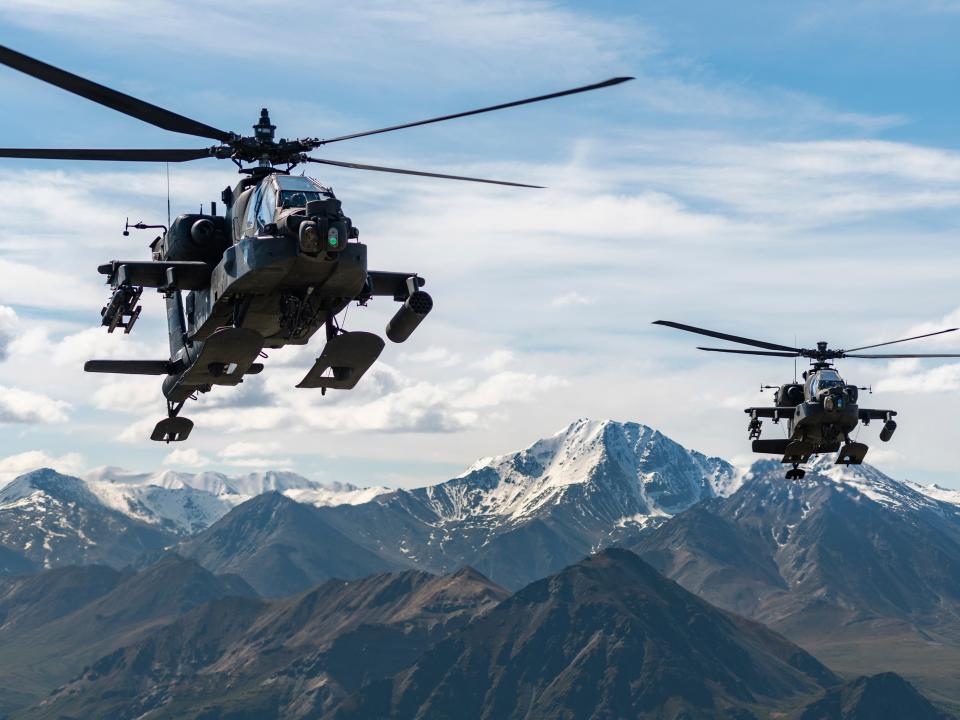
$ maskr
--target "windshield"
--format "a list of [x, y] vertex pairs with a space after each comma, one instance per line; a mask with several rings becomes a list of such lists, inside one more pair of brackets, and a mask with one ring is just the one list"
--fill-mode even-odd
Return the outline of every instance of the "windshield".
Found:
[[276, 182], [279, 189], [278, 204], [282, 208], [305, 207], [308, 201], [324, 199], [331, 196], [330, 191], [312, 178], [304, 176], [281, 175], [275, 175]]
[[293, 190], [281, 190], [279, 200], [280, 207], [288, 208], [297, 207], [305, 207], [308, 201], [318, 200], [328, 196], [316, 190], [309, 191]]
[[817, 377], [816, 387], [818, 391], [834, 387], [842, 386], [845, 384], [836, 371], [830, 370], [821, 370]]

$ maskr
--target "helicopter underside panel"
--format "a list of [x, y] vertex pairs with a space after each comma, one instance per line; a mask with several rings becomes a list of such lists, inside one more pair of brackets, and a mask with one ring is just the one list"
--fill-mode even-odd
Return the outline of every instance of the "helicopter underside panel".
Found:
[[837, 448], [844, 435], [855, 430], [859, 423], [858, 409], [856, 405], [848, 405], [839, 410], [828, 411], [819, 403], [804, 402], [797, 406], [795, 417], [790, 422], [790, 437], [796, 440], [803, 440], [817, 447], [824, 446], [831, 449], [818, 449], [817, 452], [832, 452]]
[[336, 254], [313, 256], [300, 253], [296, 239], [281, 236], [265, 238], [246, 238], [230, 248], [212, 274], [210, 288], [189, 293], [186, 299], [187, 329], [191, 341], [204, 340], [220, 327], [233, 326], [254, 330], [263, 335], [266, 347], [280, 347], [287, 344], [304, 344], [325, 321], [328, 312], [338, 313], [352, 299], [360, 295], [366, 282], [366, 245], [352, 243]]
[[319, 388], [352, 389], [378, 358], [384, 347], [384, 340], [372, 333], [355, 331], [341, 334], [329, 340], [314, 365], [296, 388]]
[[[780, 439], [753, 439], [752, 452], [782, 455], [782, 462], [788, 464], [806, 463], [812, 455], [839, 452], [846, 436], [856, 429], [864, 413], [855, 405], [849, 405], [841, 409], [829, 411], [824, 408], [822, 403], [803, 402], [794, 407], [747, 408], [746, 412], [754, 418], [771, 418], [775, 420], [787, 419], [787, 437]], [[856, 461], [860, 448], [856, 448], [848, 453], [851, 463]]]

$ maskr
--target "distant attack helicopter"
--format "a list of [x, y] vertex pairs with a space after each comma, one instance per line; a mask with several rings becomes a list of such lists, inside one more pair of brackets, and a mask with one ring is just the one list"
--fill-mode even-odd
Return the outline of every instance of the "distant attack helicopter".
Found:
[[[786, 475], [786, 479], [802, 479], [806, 473], [798, 467], [816, 454], [837, 452], [836, 464], [862, 464], [868, 449], [867, 445], [851, 440], [850, 435], [861, 422], [867, 426], [871, 420], [883, 420], [884, 424], [879, 435], [881, 441], [888, 442], [896, 431], [895, 411], [860, 408], [857, 404], [859, 390], [870, 389], [847, 384], [838, 374], [831, 361], [844, 358], [877, 359], [922, 358], [957, 358], [960, 354], [863, 354], [858, 351], [954, 332], [957, 327], [908, 338], [843, 350], [830, 350], [826, 341], [818, 342], [816, 349], [796, 348], [713, 331], [669, 321], [658, 320], [652, 323], [762, 349], [752, 350], [699, 347], [703, 351], [778, 357], [802, 357], [812, 360], [811, 368], [803, 373], [803, 383], [793, 382], [777, 386], [762, 386], [762, 389], [774, 389], [774, 407], [746, 407], [745, 412], [750, 415], [748, 430], [753, 452], [783, 455], [781, 463], [793, 465]], [[787, 420], [787, 438], [760, 440], [762, 425], [761, 418], [770, 418], [775, 423]]]
[[381, 353], [385, 342], [373, 333], [344, 330], [336, 318], [352, 301], [364, 306], [373, 296], [388, 296], [402, 304], [385, 329], [392, 342], [404, 342], [432, 309], [433, 302], [417, 273], [373, 271], [367, 269], [367, 247], [331, 189], [310, 178], [288, 174], [297, 164], [310, 163], [365, 170], [529, 188], [541, 186], [321, 159], [306, 154], [324, 145], [567, 96], [616, 85], [633, 78], [618, 77], [598, 83], [488, 107], [330, 138], [277, 139], [267, 109], [262, 109], [252, 137], [221, 130], [138, 99], [0, 46], [0, 63], [112, 109], [169, 131], [218, 140], [217, 146], [195, 149], [0, 149], [0, 157], [17, 158], [115, 161], [180, 162], [212, 157], [234, 161], [243, 178], [220, 194], [226, 210], [221, 217], [212, 202], [209, 213], [181, 214], [166, 226], [137, 223], [124, 229], [162, 228], [163, 234], [151, 244], [152, 259], [144, 261], [115, 260], [99, 267], [113, 293], [100, 315], [110, 333], [119, 327], [129, 334], [142, 309], [138, 302], [144, 287], [156, 288], [165, 296], [170, 358], [159, 360], [89, 360], [85, 371], [166, 376], [162, 385], [168, 416], [157, 423], [150, 439], [167, 442], [186, 440], [194, 424], [179, 414], [186, 401], [217, 386], [234, 386], [263, 369], [264, 349], [305, 344], [322, 325], [325, 329], [326, 345], [297, 388], [352, 389]]

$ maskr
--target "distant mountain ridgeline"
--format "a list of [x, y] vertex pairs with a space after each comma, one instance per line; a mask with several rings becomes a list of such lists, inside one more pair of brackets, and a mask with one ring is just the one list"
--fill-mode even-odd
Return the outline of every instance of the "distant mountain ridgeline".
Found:
[[211, 575], [191, 561], [171, 555], [135, 574], [94, 566], [44, 571], [7, 585], [0, 608], [0, 694], [7, 717], [34, 720], [91, 717], [168, 719], [233, 718], [335, 719], [366, 718], [461, 718], [652, 717], [673, 719], [746, 718], [947, 718], [909, 683], [893, 672], [844, 682], [807, 652], [760, 624], [713, 607], [666, 578], [629, 551], [610, 548], [512, 594], [470, 568], [442, 576], [410, 570], [349, 581], [331, 580], [288, 598], [258, 600], [241, 581]]
[[[142, 567], [141, 574], [174, 551], [179, 562], [244, 585], [222, 639], [191, 639], [166, 615], [158, 622], [176, 634], [142, 641], [160, 642], [173, 659], [178, 642], [208, 648], [198, 660], [150, 679], [137, 678], [132, 652], [159, 653], [124, 640], [116, 648], [124, 650], [105, 666], [52, 674], [35, 687], [47, 690], [68, 683], [49, 704], [49, 717], [94, 717], [67, 699], [75, 695], [85, 702], [123, 692], [146, 693], [151, 683], [158, 683], [155, 700], [181, 695], [207, 704], [229, 692], [211, 679], [224, 648], [262, 621], [261, 611], [317, 587], [353, 587], [367, 577], [452, 577], [469, 565], [481, 585], [498, 588], [496, 611], [488, 603], [478, 615], [501, 612], [545, 578], [556, 584], [582, 560], [605, 547], [626, 547], [709, 604], [764, 623], [851, 679], [849, 688], [832, 679], [789, 681], [794, 693], [763, 695], [749, 682], [753, 699], [714, 679], [698, 691], [711, 702], [661, 698], [669, 712], [657, 717], [762, 717], [765, 704], [793, 713], [841, 712], [824, 717], [873, 717], [848, 713], [845, 707], [870, 707], [871, 698], [897, 695], [905, 703], [916, 694], [910, 683], [882, 673], [896, 671], [945, 709], [960, 710], [960, 492], [895, 481], [869, 466], [838, 468], [821, 460], [801, 483], [782, 478], [782, 467], [766, 460], [746, 472], [682, 447], [651, 428], [633, 423], [579, 421], [528, 449], [478, 461], [463, 476], [415, 491], [322, 484], [289, 473], [261, 473], [235, 477], [215, 473], [141, 475], [105, 468], [78, 480], [46, 470], [29, 473], [0, 490], [0, 583], [23, 583], [71, 565], [96, 565], [100, 585]], [[331, 659], [325, 646], [285, 645], [282, 651], [245, 639], [236, 653], [250, 663], [249, 683], [267, 683], [277, 692], [261, 698], [262, 707], [284, 707], [302, 717], [404, 717], [411, 708], [422, 708], [423, 717], [444, 717], [438, 698], [533, 671], [485, 664], [491, 654], [534, 652], [522, 639], [496, 641], [494, 631], [476, 631], [460, 687], [422, 664], [459, 667], [454, 650], [431, 656], [447, 641], [445, 633], [417, 635], [385, 668], [352, 683], [343, 674], [322, 675]], [[636, 677], [621, 675], [601, 681], [586, 673], [553, 678], [559, 704], [525, 705], [525, 718], [576, 707], [575, 689], [598, 682], [619, 699], [606, 706], [612, 714], [641, 700], [630, 693], [659, 675], [645, 674], [638, 649], [612, 650], [613, 636], [591, 635], [579, 625], [568, 647], [549, 645], [563, 667], [578, 663], [638, 665]], [[21, 589], [13, 618], [46, 617], [40, 593]], [[648, 604], [609, 621], [644, 638]], [[525, 680], [508, 691], [539, 698], [547, 676]], [[394, 629], [372, 632], [370, 646], [332, 643], [345, 651], [346, 665], [359, 647], [374, 647], [376, 638], [391, 638]], [[177, 714], [190, 705], [139, 709], [145, 717], [191, 717]], [[204, 601], [181, 617], [211, 626]], [[602, 554], [621, 573], [634, 555]], [[602, 591], [583, 606], [598, 610], [601, 595], [614, 602], [614, 589]], [[536, 622], [495, 615], [506, 626], [533, 627]], [[235, 708], [252, 699], [234, 689]], [[561, 610], [543, 610], [560, 623]], [[682, 613], [701, 613], [687, 602]], [[290, 665], [274, 666], [266, 654]], [[0, 625], [0, 647], [8, 626]]]

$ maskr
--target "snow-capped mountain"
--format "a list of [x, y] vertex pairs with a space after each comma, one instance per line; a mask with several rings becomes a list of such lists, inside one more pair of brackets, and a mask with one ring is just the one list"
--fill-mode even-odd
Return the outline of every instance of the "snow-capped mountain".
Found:
[[855, 629], [857, 623], [883, 617], [912, 621], [923, 619], [929, 632], [933, 626], [926, 618], [936, 616], [960, 622], [960, 507], [931, 497], [866, 465], [845, 467], [833, 465], [829, 458], [821, 458], [810, 466], [803, 480], [785, 481], [781, 464], [767, 459], [754, 464], [740, 489], [728, 498], [705, 503], [675, 517], [632, 546], [668, 576], [720, 606], [772, 625], [777, 629], [811, 636], [826, 631], [832, 643], [838, 639], [831, 630], [837, 622]]
[[[912, 510], [925, 509], [941, 513], [940, 502], [960, 504], [960, 491], [952, 491], [932, 486], [925, 486], [915, 483], [895, 480], [869, 464], [847, 466], [834, 464], [832, 456], [820, 456], [806, 466], [808, 474], [820, 482], [824, 479], [828, 479], [841, 486], [851, 489], [875, 502], [893, 509]], [[744, 479], [764, 475], [776, 475], [783, 467], [779, 462], [767, 460], [755, 463]], [[808, 483], [799, 483], [801, 487]]]
[[270, 472], [233, 476], [209, 472], [195, 474], [166, 471], [155, 473], [137, 473], [107, 466], [89, 472], [83, 480], [42, 468], [20, 476], [0, 489], [0, 568], [9, 574], [39, 567], [56, 567], [72, 564], [102, 563], [121, 568], [176, 542], [177, 538], [201, 532], [238, 505], [267, 492], [280, 492], [299, 502], [317, 506], [368, 502], [385, 488], [359, 488], [344, 483], [323, 484], [290, 472]]
[[236, 506], [266, 492], [280, 492], [297, 501], [318, 506], [366, 502], [387, 490], [383, 488], [361, 488], [345, 483], [321, 483], [291, 472], [281, 471], [258, 472], [231, 476], [215, 472], [186, 473], [169, 470], [153, 473], [137, 473], [114, 467], [106, 466], [88, 472], [84, 477], [86, 488], [106, 506], [148, 523], [155, 524], [182, 535], [192, 534], [203, 530]]
[[553, 436], [514, 453], [482, 459], [458, 477], [437, 485], [386, 493], [365, 504], [320, 509], [326, 522], [360, 545], [401, 566], [410, 565], [443, 573], [468, 564], [507, 587], [515, 587], [550, 573], [624, 537], [650, 527], [704, 499], [728, 493], [740, 482], [740, 473], [728, 463], [686, 449], [655, 430], [636, 423], [578, 420]]
[[[755, 463], [736, 494], [696, 505], [628, 545], [664, 574], [711, 603], [767, 624], [844, 673], [894, 671], [921, 678], [920, 664], [950, 669], [960, 666], [960, 507], [893, 479], [869, 465], [838, 467], [828, 457], [811, 464], [803, 480], [786, 481], [782, 464], [771, 459]], [[947, 697], [960, 697], [960, 679], [955, 672], [935, 676], [937, 671], [925, 677]]]
[[98, 563], [121, 567], [133, 562], [141, 555], [160, 549], [172, 542], [173, 537], [160, 529], [127, 516], [104, 505], [82, 480], [60, 474], [48, 469], [40, 469], [20, 476], [0, 490], [0, 544], [40, 567]]
[[602, 515], [614, 525], [634, 522], [645, 524], [652, 518], [669, 516], [707, 497], [729, 494], [739, 483], [738, 473], [727, 462], [685, 449], [656, 430], [639, 424], [580, 419], [553, 435], [517, 452], [479, 460], [458, 478], [425, 490], [433, 508], [445, 520], [458, 520], [473, 516], [493, 516], [509, 522], [535, 516], [551, 506], [575, 503], [584, 514]]
[[[445, 482], [408, 491], [320, 483], [287, 471], [230, 475], [214, 472], [178, 472], [136, 473], [106, 466], [90, 472], [81, 480], [69, 477], [58, 490], [58, 505], [17, 481], [2, 490], [7, 509], [26, 507], [43, 519], [31, 526], [20, 522], [18, 532], [61, 532], [51, 524], [53, 515], [70, 509], [63, 497], [73, 492], [74, 504], [110, 510], [169, 535], [185, 537], [219, 525], [216, 537], [243, 537], [251, 532], [249, 517], [231, 512], [245, 502], [272, 491], [315, 508], [319, 521], [391, 567], [416, 567], [443, 573], [469, 563], [505, 586], [515, 587], [550, 573], [607, 545], [635, 542], [639, 534], [649, 532], [684, 510], [735, 495], [744, 484], [782, 478], [783, 468], [777, 461], [763, 460], [744, 473], [722, 460], [686, 449], [658, 431], [640, 424], [579, 419], [554, 435], [515, 452], [479, 460], [459, 476]], [[891, 510], [954, 517], [958, 492], [898, 482], [868, 465], [847, 468], [833, 465], [828, 457], [812, 465], [807, 480], [788, 492], [815, 482]], [[26, 542], [9, 535], [0, 544], [19, 553]], [[206, 557], [202, 538], [197, 537], [188, 555]], [[297, 552], [295, 531], [278, 552]], [[303, 572], [300, 582], [310, 584], [313, 570]], [[240, 522], [234, 534], [228, 526]]]
[[935, 484], [925, 485], [911, 481], [905, 480], [903, 484], [927, 496], [940, 501], [949, 503], [960, 506], [960, 490], [956, 489], [943, 488]]

